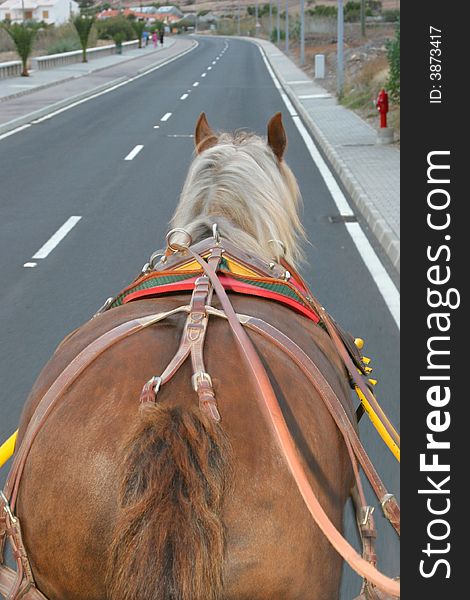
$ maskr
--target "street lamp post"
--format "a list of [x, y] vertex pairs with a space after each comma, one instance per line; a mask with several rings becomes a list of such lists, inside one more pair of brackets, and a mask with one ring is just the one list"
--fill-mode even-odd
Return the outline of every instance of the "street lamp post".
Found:
[[237, 29], [237, 35], [240, 36], [240, 0], [238, 0], [238, 12]]
[[300, 7], [301, 16], [300, 29], [300, 63], [303, 67], [305, 60], [305, 0], [301, 0]]
[[289, 50], [289, 27], [288, 4], [288, 0], [286, 0], [285, 5], [285, 49], [287, 53]]
[[361, 36], [364, 37], [366, 36], [365, 19], [365, 0], [361, 0], [360, 8], [360, 12], [361, 32]]
[[343, 0], [338, 0], [337, 34], [337, 94], [340, 99], [343, 93], [344, 79], [344, 56], [343, 52], [344, 42], [344, 21]]
[[276, 21], [277, 35], [277, 43], [279, 46], [280, 42], [280, 12], [281, 0], [277, 0], [277, 17]]
[[269, 38], [267, 39], [271, 40], [272, 30], [273, 29], [272, 24], [273, 26], [272, 19], [272, 0], [270, 0], [269, 5]]

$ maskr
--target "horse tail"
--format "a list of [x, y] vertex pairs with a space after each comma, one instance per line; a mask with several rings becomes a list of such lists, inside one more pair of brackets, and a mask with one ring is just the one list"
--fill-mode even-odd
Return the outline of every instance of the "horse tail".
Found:
[[110, 564], [108, 570], [108, 591], [110, 600], [220, 600], [222, 593], [222, 569], [224, 553], [224, 528], [221, 517], [222, 502], [230, 470], [230, 448], [222, 429], [194, 406], [188, 409], [164, 407], [158, 404], [143, 406], [136, 426], [127, 445], [122, 467], [120, 506], [110, 552]]

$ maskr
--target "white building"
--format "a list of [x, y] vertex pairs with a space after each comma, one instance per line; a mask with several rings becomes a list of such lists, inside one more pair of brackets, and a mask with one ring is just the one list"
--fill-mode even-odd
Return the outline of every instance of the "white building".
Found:
[[78, 3], [73, 0], [5, 0], [0, 6], [0, 21], [8, 20], [12, 22], [19, 22], [31, 20], [38, 21], [43, 21], [48, 24], [54, 24], [58, 25], [68, 21], [72, 15], [80, 13]]

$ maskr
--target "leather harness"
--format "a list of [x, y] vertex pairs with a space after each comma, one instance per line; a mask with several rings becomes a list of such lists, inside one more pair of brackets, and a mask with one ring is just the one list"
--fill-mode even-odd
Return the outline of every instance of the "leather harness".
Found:
[[[10, 600], [47, 600], [36, 586], [22, 538], [20, 522], [14, 512], [21, 478], [31, 447], [38, 432], [66, 390], [95, 359], [116, 343], [176, 313], [187, 314], [179, 349], [162, 374], [151, 378], [142, 388], [140, 403], [156, 402], [159, 388], [172, 378], [186, 359], [191, 358], [193, 387], [198, 396], [200, 408], [216, 422], [221, 420], [210, 375], [206, 372], [203, 355], [204, 341], [210, 316], [227, 319], [248, 373], [259, 392], [258, 399], [264, 415], [310, 514], [336, 550], [365, 581], [360, 598], [375, 600], [399, 596], [399, 583], [376, 570], [375, 540], [376, 534], [372, 507], [367, 506], [359, 474], [359, 465], [362, 467], [383, 509], [385, 515], [399, 535], [400, 531], [400, 510], [394, 496], [387, 491], [365, 451], [348, 412], [317, 366], [303, 350], [285, 334], [262, 319], [246, 315], [236, 314], [217, 272], [224, 255], [236, 257], [237, 262], [264, 277], [284, 279], [289, 275], [294, 277], [303, 299], [329, 334], [351, 378], [351, 383], [359, 388], [380, 418], [391, 437], [398, 443], [397, 435], [381, 409], [366, 383], [365, 370], [351, 336], [342, 331], [312, 294], [305, 282], [284, 262], [267, 264], [255, 257], [249, 256], [228, 241], [212, 237], [194, 246], [181, 246], [166, 254], [157, 265], [146, 265], [144, 277], [152, 270], [173, 269], [195, 261], [199, 266], [201, 275], [195, 280], [190, 303], [170, 311], [131, 320], [115, 327], [92, 342], [76, 356], [57, 378], [41, 399], [29, 423], [20, 447], [16, 451], [4, 491], [0, 497], [0, 593]], [[353, 497], [363, 548], [361, 557], [349, 544], [331, 522], [319, 503], [310, 485], [266, 371], [245, 329], [258, 333], [285, 353], [302, 371], [320, 395], [343, 437], [350, 457], [356, 481]], [[8, 537], [16, 563], [16, 572], [4, 565], [4, 548]], [[218, 297], [222, 310], [211, 307], [213, 291]], [[109, 309], [113, 303], [110, 298], [100, 312]]]

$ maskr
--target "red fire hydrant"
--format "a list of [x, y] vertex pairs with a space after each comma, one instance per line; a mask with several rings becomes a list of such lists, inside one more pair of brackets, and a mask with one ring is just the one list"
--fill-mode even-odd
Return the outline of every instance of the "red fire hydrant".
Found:
[[379, 93], [376, 104], [377, 109], [380, 114], [380, 128], [387, 128], [387, 115], [389, 108], [388, 99], [388, 95], [383, 88]]

